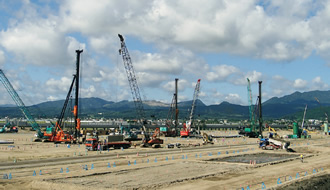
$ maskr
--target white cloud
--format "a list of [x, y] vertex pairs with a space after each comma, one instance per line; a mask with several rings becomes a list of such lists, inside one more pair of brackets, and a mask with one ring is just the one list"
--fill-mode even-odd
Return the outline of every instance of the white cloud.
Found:
[[[173, 94], [175, 90], [175, 80], [172, 80], [162, 85], [162, 88], [167, 91]], [[183, 92], [186, 88], [187, 84], [188, 86], [188, 81], [184, 79], [179, 79], [178, 82], [178, 91], [179, 91], [178, 93], [179, 95], [179, 92]]]
[[328, 90], [329, 86], [329, 85], [323, 82], [320, 76], [316, 77], [310, 81], [305, 80], [298, 78], [299, 79], [289, 80], [282, 76], [276, 75], [274, 76], [273, 77], [272, 84], [270, 85], [271, 91], [267, 93], [265, 93], [267, 99], [275, 96], [279, 97], [292, 93], [296, 91], [307, 92], [305, 91], [322, 90]]
[[46, 81], [45, 85], [48, 87], [47, 90], [49, 92], [52, 94], [56, 94], [60, 92], [68, 92], [70, 85], [72, 82], [73, 78], [63, 77], [59, 80], [55, 80], [57, 79], [52, 78], [47, 81]]
[[307, 81], [302, 79], [296, 79], [293, 84], [293, 87], [297, 89], [304, 89], [307, 85]]
[[4, 52], [0, 50], [0, 67], [2, 68], [3, 65], [5, 65], [5, 56]]
[[320, 76], [317, 77], [316, 77], [311, 81], [311, 85], [310, 86], [311, 90], [327, 90], [329, 89], [329, 85], [325, 83], [322, 80]]
[[[227, 99], [233, 102], [238, 102], [239, 95], [234, 90], [221, 93], [213, 92], [206, 82], [219, 83], [227, 83], [238, 86], [246, 86], [246, 78], [250, 79], [252, 84], [268, 76], [256, 70], [243, 70], [237, 65], [208, 63], [202, 58], [204, 53], [208, 55], [215, 55], [227, 54], [235, 56], [249, 57], [285, 62], [308, 57], [312, 52], [330, 58], [328, 54], [330, 47], [329, 32], [330, 14], [330, 2], [306, 0], [296, 0], [288, 2], [283, 0], [262, 2], [251, 0], [228, 1], [224, 0], [211, 0], [207, 2], [183, 0], [173, 1], [157, 0], [127, 1], [113, 1], [101, 0], [97, 2], [68, 0], [59, 2], [59, 10], [48, 7], [39, 7], [37, 3], [27, 2], [23, 3], [22, 9], [13, 11], [13, 17], [8, 21], [9, 25], [0, 31], [0, 66], [7, 66], [7, 61], [26, 66], [43, 66], [51, 72], [48, 78], [38, 81], [26, 82], [35, 79], [26, 76], [23, 87], [27, 89], [32, 85], [44, 87], [48, 84], [52, 86], [45, 88], [50, 95], [35, 94], [42, 99], [64, 98], [72, 79], [68, 76], [73, 71], [65, 68], [74, 67], [75, 49], [83, 49], [84, 70], [82, 71], [84, 95], [89, 96], [98, 95], [102, 97], [113, 98], [111, 94], [115, 88], [119, 88], [117, 97], [121, 98], [130, 97], [130, 91], [121, 57], [118, 54], [119, 44], [118, 33], [123, 34], [129, 40], [127, 45], [130, 52], [138, 80], [139, 85], [143, 88], [153, 89], [160, 93], [164, 91], [172, 93], [174, 89], [174, 78], [179, 77], [179, 89], [184, 93], [191, 94], [185, 87], [194, 90], [196, 79], [201, 78], [206, 84], [203, 90], [205, 97]], [[268, 82], [270, 89], [266, 94], [278, 96], [299, 90], [328, 89], [328, 85], [317, 76], [311, 81], [300, 79], [289, 79], [275, 74]], [[186, 98], [191, 99], [190, 95], [183, 94], [182, 99]], [[218, 99], [205, 101], [218, 102]]]
[[[306, 57], [316, 48], [320, 47], [322, 53], [322, 47], [330, 48], [321, 44], [328, 42], [325, 40], [320, 40], [318, 36], [326, 37], [330, 35], [323, 32], [328, 30], [320, 30], [321, 18], [328, 18], [327, 12], [329, 4], [313, 1], [271, 2], [264, 6], [259, 5], [255, 0], [227, 1], [208, 1], [208, 2], [180, 0], [175, 2], [169, 1], [141, 1], [137, 2], [125, 1], [100, 1], [96, 2], [84, 1], [67, 1], [61, 5], [59, 16], [62, 20], [61, 29], [68, 32], [80, 31], [87, 36], [102, 36], [106, 33], [113, 36], [121, 32], [125, 35], [134, 35], [147, 42], [155, 43], [159, 47], [170, 49], [177, 46], [195, 51], [220, 52], [251, 56], [280, 61], [289, 61], [301, 57]], [[91, 40], [94, 47], [104, 46], [103, 41]], [[323, 24], [322, 28], [327, 27]]]
[[247, 79], [248, 77], [251, 83], [256, 83], [261, 80], [262, 80], [263, 77], [261, 72], [256, 71], [252, 71], [250, 72], [240, 72], [238, 73], [229, 80], [232, 84], [239, 85], [247, 85]]
[[225, 101], [227, 101], [234, 104], [242, 104], [241, 97], [240, 98], [239, 94], [233, 94], [231, 93], [227, 95], [226, 94]]
[[0, 42], [3, 47], [9, 52], [13, 53], [20, 59], [20, 63], [25, 64], [32, 64], [41, 66], [45, 66], [64, 65], [73, 60], [75, 56], [74, 50], [79, 48], [80, 44], [72, 37], [66, 36], [58, 31], [56, 27], [56, 23], [49, 20], [43, 20], [41, 19], [37, 21], [27, 21], [18, 24], [9, 28], [5, 31], [1, 31], [0, 36]]
[[168, 74], [173, 74], [173, 75], [182, 73], [183, 68], [183, 64], [178, 59], [178, 57], [171, 57], [173, 58], [163, 56], [159, 54], [155, 54], [147, 53], [146, 54], [142, 54], [140, 58], [134, 62], [134, 66], [135, 64], [138, 71], [154, 72]]
[[227, 79], [230, 75], [235, 74], [240, 72], [239, 69], [233, 66], [227, 65], [216, 65], [218, 66], [214, 66], [211, 70], [213, 71], [207, 73], [206, 79], [210, 81], [223, 81]]

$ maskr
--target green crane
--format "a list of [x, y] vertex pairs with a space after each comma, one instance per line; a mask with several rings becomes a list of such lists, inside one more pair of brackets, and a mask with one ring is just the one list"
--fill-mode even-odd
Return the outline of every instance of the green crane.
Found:
[[22, 112], [26, 118], [27, 120], [27, 121], [32, 128], [32, 129], [37, 131], [37, 136], [39, 139], [44, 137], [44, 135], [42, 131], [41, 133], [41, 128], [32, 116], [27, 108], [15, 90], [8, 79], [5, 75], [2, 69], [0, 69], [0, 81], [1, 81], [8, 92], [18, 107]]
[[[252, 94], [250, 81], [248, 77], [247, 79], [248, 85], [247, 85], [249, 108], [250, 126], [245, 127], [240, 130], [239, 134], [246, 136], [255, 138], [258, 137], [261, 132], [260, 131], [257, 131], [256, 122], [256, 116], [257, 116], [256, 112], [256, 108], [261, 109], [261, 106], [259, 102], [259, 105], [257, 107], [254, 105], [253, 104]], [[261, 122], [261, 113], [259, 113], [259, 122]], [[260, 99], [262, 97], [259, 95], [258, 99]], [[261, 129], [261, 127], [258, 128]]]

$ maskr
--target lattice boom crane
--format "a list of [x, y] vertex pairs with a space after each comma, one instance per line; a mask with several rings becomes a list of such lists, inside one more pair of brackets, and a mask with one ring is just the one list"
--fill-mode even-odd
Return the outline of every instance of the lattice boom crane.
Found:
[[139, 119], [143, 122], [145, 120], [145, 116], [144, 109], [138, 85], [137, 80], [135, 73], [130, 56], [123, 37], [122, 35], [118, 34], [119, 37], [121, 42], [121, 48], [119, 51], [119, 52], [122, 56], [128, 79], [129, 84], [131, 89], [131, 91], [135, 105], [136, 110], [138, 118]]
[[183, 131], [180, 131], [180, 136], [183, 137], [188, 137], [190, 135], [191, 127], [193, 123], [194, 116], [196, 105], [196, 101], [198, 98], [200, 90], [200, 83], [201, 79], [198, 79], [194, 92], [192, 105], [191, 110], [189, 117], [189, 121], [185, 124], [184, 123]]
[[19, 96], [2, 70], [1, 68], [0, 70], [0, 79], [3, 84], [10, 95], [16, 104], [22, 112], [33, 129], [37, 131], [38, 138], [41, 138], [45, 135], [41, 132], [41, 128], [32, 116], [27, 108]]

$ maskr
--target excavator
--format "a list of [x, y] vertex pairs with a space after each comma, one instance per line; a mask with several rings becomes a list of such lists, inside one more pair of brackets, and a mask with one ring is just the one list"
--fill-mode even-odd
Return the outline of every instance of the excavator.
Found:
[[7, 132], [12, 133], [17, 133], [18, 132], [18, 128], [14, 126], [11, 125], [9, 121], [8, 123], [3, 126], [5, 127], [0, 128], [0, 133], [9, 133]]
[[268, 127], [269, 136], [273, 137], [274, 138], [280, 139], [281, 138], [277, 133], [275, 129], [271, 127], [266, 123], [265, 125], [267, 129]]
[[204, 132], [203, 135], [203, 145], [210, 144], [215, 144], [213, 143], [213, 139], [210, 135], [209, 137], [208, 134]]
[[[143, 137], [141, 147], [148, 147], [159, 148], [161, 143], [162, 145], [163, 143], [163, 139], [158, 138], [160, 137], [160, 129], [158, 128], [156, 128], [151, 138], [150, 139], [150, 135], [148, 135], [145, 131], [144, 133], [144, 139]], [[143, 125], [144, 131], [145, 129], [145, 128]]]

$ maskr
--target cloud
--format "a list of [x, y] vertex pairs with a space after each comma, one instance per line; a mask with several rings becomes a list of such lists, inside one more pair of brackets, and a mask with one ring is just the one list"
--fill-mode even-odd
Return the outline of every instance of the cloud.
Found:
[[48, 86], [48, 90], [51, 94], [55, 94], [61, 92], [68, 92], [70, 85], [72, 82], [73, 78], [63, 77], [59, 80], [55, 80], [57, 79], [52, 78], [46, 81], [45, 85]]
[[[270, 60], [274, 63], [279, 62], [284, 63], [308, 57], [312, 52], [327, 58], [330, 49], [329, 28], [330, 16], [330, 2], [306, 0], [288, 2], [283, 0], [273, 1], [240, 0], [236, 1], [219, 0], [211, 0], [207, 2], [182, 0], [174, 1], [157, 0], [127, 1], [112, 1], [102, 0], [95, 2], [87, 0], [58, 1], [55, 7], [45, 2], [39, 4], [28, 1], [21, 3], [18, 10], [8, 11], [12, 14], [7, 26], [0, 31], [0, 67], [13, 62], [26, 68], [32, 66], [41, 66], [51, 74], [36, 82], [33, 74], [28, 74], [20, 84], [27, 89], [32, 85], [43, 87], [48, 95], [36, 94], [41, 100], [46, 98], [53, 99], [64, 97], [70, 84], [75, 60], [75, 49], [84, 48], [83, 59], [82, 82], [83, 96], [92, 96], [97, 95], [108, 98], [114, 98], [113, 91], [117, 90], [116, 98], [131, 98], [127, 77], [121, 58], [118, 54], [119, 45], [118, 32], [126, 37], [139, 85], [143, 88], [156, 91], [160, 94], [164, 92], [172, 94], [174, 90], [174, 78], [179, 78], [179, 88], [182, 99], [186, 98], [190, 99], [196, 80], [200, 77], [206, 84], [203, 90], [205, 101], [214, 102], [227, 99], [232, 102], [238, 102], [238, 94], [233, 87], [230, 92], [214, 92], [207, 82], [216, 83], [226, 83], [237, 86], [246, 86], [246, 77], [254, 84], [259, 80], [268, 79], [265, 94], [280, 96], [297, 90], [327, 89], [328, 85], [319, 76], [310, 81], [299, 79], [290, 79], [280, 76], [269, 77], [260, 71], [254, 70], [243, 70], [228, 63], [208, 63], [204, 55], [229, 55]], [[46, 87], [49, 83], [52, 88]]]
[[[175, 80], [172, 80], [162, 85], [162, 88], [167, 91], [174, 94], [175, 90]], [[179, 79], [178, 82], [178, 90], [179, 92], [178, 91], [178, 95], [180, 91], [181, 92], [185, 91], [187, 84], [188, 86], [188, 81], [184, 79]]]
[[235, 104], [242, 104], [242, 101], [240, 96], [238, 95], [240, 94], [234, 94], [230, 93], [225, 96], [225, 101]]
[[295, 81], [294, 79], [293, 86], [294, 88], [299, 89], [304, 89], [307, 85], [307, 81], [302, 79], [296, 79]]
[[[330, 35], [325, 32], [328, 26], [322, 24], [323, 18], [330, 18], [327, 14], [329, 3], [310, 1], [295, 1], [288, 3], [284, 1], [261, 3], [254, 0], [228, 1], [217, 1], [213, 0], [208, 2], [180, 0], [175, 2], [169, 1], [141, 1], [137, 2], [125, 1], [104, 1], [92, 2], [86, 1], [67, 1], [60, 6], [59, 16], [62, 20], [61, 29], [70, 32], [80, 31], [87, 36], [99, 36], [105, 33], [115, 35], [122, 32], [126, 35], [133, 35], [149, 43], [153, 43], [162, 48], [167, 49], [178, 47], [196, 52], [200, 51], [214, 53], [226, 52], [232, 54], [248, 56], [279, 61], [291, 61], [300, 57], [306, 58], [315, 49], [322, 54], [329, 49], [326, 38]], [[103, 43], [94, 41], [94, 47], [98, 43]]]
[[218, 66], [214, 66], [211, 70], [213, 71], [207, 73], [206, 79], [210, 81], [223, 81], [227, 79], [230, 75], [235, 74], [240, 72], [239, 69], [233, 66], [227, 65], [216, 65]]
[[80, 45], [80, 47], [84, 47], [84, 45], [79, 44], [73, 37], [67, 36], [59, 32], [56, 28], [56, 24], [51, 21], [42, 19], [37, 21], [28, 21], [12, 26], [5, 31], [1, 31], [0, 36], [0, 42], [3, 47], [9, 52], [14, 53], [18, 59], [19, 57], [19, 62], [23, 64], [32, 64], [40, 66], [45, 66], [64, 65], [73, 60], [75, 56], [74, 50], [78, 49]]
[[247, 85], [247, 78], [249, 78], [251, 84], [254, 83], [258, 83], [258, 81], [262, 80], [263, 76], [261, 72], [255, 71], [251, 71], [245, 72], [239, 71], [241, 72], [238, 72], [231, 78], [229, 80], [227, 80], [233, 84], [238, 85]]
[[329, 85], [327, 84], [323, 81], [322, 80], [320, 76], [315, 77], [311, 82], [311, 85], [310, 86], [311, 90], [327, 90], [329, 89]]
[[0, 67], [2, 68], [3, 65], [5, 65], [5, 56], [4, 52], [0, 50]]
[[181, 73], [183, 69], [183, 65], [178, 59], [178, 57], [169, 57], [165, 55], [165, 56], [158, 54], [144, 53], [140, 53], [140, 57], [134, 62], [134, 65], [136, 65], [136, 69], [140, 71], [153, 72], [161, 73], [166, 74], [171, 74], [175, 75]]
[[297, 79], [291, 80], [287, 79], [283, 76], [275, 75], [270, 85], [271, 91], [267, 93], [265, 93], [266, 97], [264, 98], [270, 98], [276, 96], [283, 96], [283, 94], [288, 94], [292, 93], [296, 91], [304, 91], [302, 92], [317, 90], [328, 90], [329, 86], [329, 85], [323, 82], [320, 76], [316, 77], [310, 81], [304, 80], [299, 78]]

